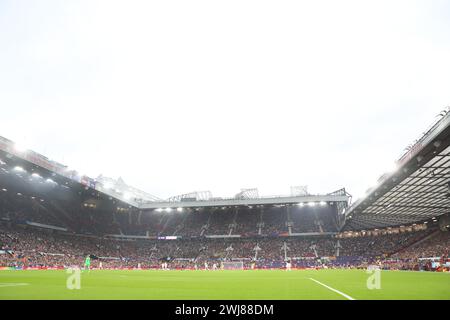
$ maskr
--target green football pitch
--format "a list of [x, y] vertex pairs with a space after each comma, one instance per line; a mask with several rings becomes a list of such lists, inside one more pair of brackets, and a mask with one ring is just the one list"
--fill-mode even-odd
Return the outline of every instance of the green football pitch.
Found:
[[437, 299], [450, 300], [450, 273], [409, 272], [405, 271], [380, 271], [380, 288], [368, 290], [366, 281], [370, 275], [363, 270], [319, 270], [267, 271], [260, 270], [248, 271], [159, 271], [131, 270], [127, 271], [97, 270], [80, 273], [80, 289], [67, 289], [68, 275], [65, 271], [20, 271], [6, 270], [0, 272], [0, 299], [167, 299], [253, 299], [257, 300], [272, 299]]

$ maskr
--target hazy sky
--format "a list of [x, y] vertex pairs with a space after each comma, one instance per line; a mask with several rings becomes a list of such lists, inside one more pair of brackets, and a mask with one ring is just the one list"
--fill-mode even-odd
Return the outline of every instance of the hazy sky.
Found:
[[310, 192], [325, 193], [344, 187], [356, 197], [361, 196], [400, 155], [403, 149], [421, 134], [450, 101], [450, 1], [425, 0], [421, 1], [261, 1], [169, 1], [48, 1], [0, 0], [0, 134], [93, 177], [102, 174], [116, 178], [120, 176], [128, 183], [163, 198], [196, 190], [211, 190], [215, 196], [232, 196], [242, 188], [257, 187], [262, 195], [288, 194], [292, 185], [308, 185]]

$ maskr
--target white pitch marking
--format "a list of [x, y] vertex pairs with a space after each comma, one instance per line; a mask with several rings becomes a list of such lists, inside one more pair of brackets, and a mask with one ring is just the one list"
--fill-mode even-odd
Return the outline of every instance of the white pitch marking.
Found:
[[22, 286], [29, 285], [29, 283], [0, 283], [0, 287], [7, 287], [18, 286]]
[[343, 296], [349, 300], [357, 300], [348, 295], [327, 285], [316, 280], [312, 278], [308, 278], [311, 280], [329, 289], [330, 290], [335, 292]]

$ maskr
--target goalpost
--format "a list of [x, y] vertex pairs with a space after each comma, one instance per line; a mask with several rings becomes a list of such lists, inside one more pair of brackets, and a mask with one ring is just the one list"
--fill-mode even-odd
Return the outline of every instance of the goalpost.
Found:
[[244, 269], [244, 265], [243, 261], [224, 261], [223, 263], [222, 261], [223, 269], [226, 270], [242, 270]]

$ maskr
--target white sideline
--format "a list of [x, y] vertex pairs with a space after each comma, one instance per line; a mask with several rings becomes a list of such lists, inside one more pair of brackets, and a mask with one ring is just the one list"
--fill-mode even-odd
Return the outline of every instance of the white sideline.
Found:
[[357, 300], [350, 296], [340, 291], [328, 286], [328, 285], [322, 283], [312, 278], [308, 278], [311, 280], [325, 287], [330, 290], [335, 292], [343, 296], [349, 300]]
[[30, 285], [27, 283], [0, 283], [0, 287], [4, 287], [19, 286]]

